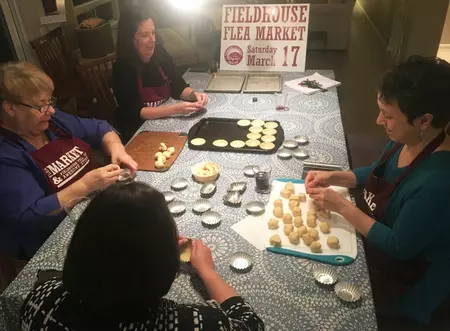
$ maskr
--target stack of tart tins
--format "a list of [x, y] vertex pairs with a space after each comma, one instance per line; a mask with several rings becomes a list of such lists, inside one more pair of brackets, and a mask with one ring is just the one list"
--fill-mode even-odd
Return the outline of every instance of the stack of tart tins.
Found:
[[360, 300], [362, 296], [362, 292], [361, 288], [357, 285], [353, 283], [346, 281], [339, 281], [338, 283], [339, 278], [337, 273], [335, 269], [329, 266], [320, 265], [315, 268], [313, 272], [313, 275], [317, 283], [323, 286], [328, 287], [332, 287], [334, 284], [334, 292], [339, 299], [346, 303], [355, 303]]
[[297, 159], [304, 160], [309, 158], [309, 151], [301, 146], [308, 145], [309, 141], [308, 137], [301, 135], [298, 136], [294, 137], [294, 139], [289, 139], [284, 141], [281, 148], [277, 151], [277, 155], [279, 159], [286, 160], [291, 159], [293, 155]]

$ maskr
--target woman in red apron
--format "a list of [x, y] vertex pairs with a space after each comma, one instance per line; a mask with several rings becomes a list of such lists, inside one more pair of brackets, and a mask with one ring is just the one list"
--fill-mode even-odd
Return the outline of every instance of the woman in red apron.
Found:
[[[387, 145], [380, 158], [370, 166], [342, 172], [310, 172], [306, 179], [307, 192], [320, 206], [343, 215], [365, 238], [366, 250], [375, 301], [379, 313], [384, 313], [404, 315], [421, 324], [429, 324], [433, 312], [443, 305], [450, 294], [450, 244], [448, 238], [450, 228], [450, 139], [446, 132], [450, 117], [450, 64], [439, 59], [414, 56], [396, 66], [383, 77], [379, 90], [378, 103], [380, 111], [376, 124], [384, 126], [392, 142]], [[367, 213], [363, 212], [336, 192], [326, 187], [330, 185], [353, 187], [363, 187]]]
[[[137, 131], [144, 121], [175, 115], [184, 115], [197, 112], [204, 109], [208, 99], [206, 94], [198, 92], [191, 88], [178, 73], [170, 56], [161, 45], [156, 44], [155, 26], [153, 20], [144, 8], [131, 6], [121, 13], [118, 36], [117, 59], [114, 65], [113, 74], [113, 83], [115, 96], [119, 106], [116, 115], [116, 125], [127, 140]], [[184, 100], [182, 102], [166, 105], [162, 104], [170, 98]]]
[[[136, 170], [136, 164], [126, 152], [119, 138], [108, 123], [99, 120], [77, 118], [56, 110], [51, 95], [53, 91], [53, 84], [50, 78], [34, 65], [28, 63], [7, 64], [1, 68], [0, 97], [2, 101], [0, 129], [0, 213], [0, 252], [25, 259], [30, 258], [52, 232], [64, 217], [63, 206], [71, 207], [75, 198], [86, 196], [96, 190], [102, 189], [115, 182], [121, 172], [120, 165]], [[91, 146], [102, 147], [111, 155], [113, 164], [96, 169], [91, 153]]]

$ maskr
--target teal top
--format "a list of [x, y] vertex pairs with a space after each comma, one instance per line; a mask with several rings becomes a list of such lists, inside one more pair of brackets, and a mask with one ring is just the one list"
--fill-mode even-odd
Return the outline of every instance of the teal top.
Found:
[[[404, 261], [420, 257], [427, 259], [431, 263], [425, 276], [412, 288], [399, 297], [395, 304], [401, 313], [422, 324], [429, 324], [432, 312], [444, 302], [450, 293], [450, 151], [440, 151], [432, 154], [420, 162], [402, 182], [392, 195], [387, 205], [383, 219], [377, 219], [367, 235], [367, 240], [394, 259]], [[406, 170], [406, 166], [402, 168], [397, 167], [401, 147], [387, 161], [385, 170], [384, 179], [391, 183]], [[358, 186], [364, 185], [373, 169], [380, 161], [381, 157], [370, 166], [352, 170], [356, 176]], [[393, 147], [395, 143], [391, 142], [386, 145], [383, 153]]]

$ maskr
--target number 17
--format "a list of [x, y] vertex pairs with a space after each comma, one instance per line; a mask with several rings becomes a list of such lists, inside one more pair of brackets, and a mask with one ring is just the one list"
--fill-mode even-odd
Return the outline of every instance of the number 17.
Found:
[[[292, 67], [296, 67], [297, 65], [297, 58], [300, 47], [301, 46], [291, 46], [291, 52], [295, 53], [294, 54], [292, 65]], [[287, 65], [288, 50], [288, 46], [285, 46], [284, 49], [284, 61], [283, 66], [287, 66], [288, 64]]]

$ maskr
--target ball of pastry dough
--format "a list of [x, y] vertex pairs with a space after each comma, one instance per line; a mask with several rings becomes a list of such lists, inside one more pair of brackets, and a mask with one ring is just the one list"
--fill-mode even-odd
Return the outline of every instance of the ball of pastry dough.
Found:
[[288, 236], [294, 229], [293, 225], [291, 224], [285, 224], [284, 227], [284, 234]]
[[289, 201], [289, 208], [291, 211], [298, 206], [298, 205], [297, 201]]
[[155, 160], [158, 160], [159, 158], [159, 157], [163, 156], [163, 153], [161, 152], [156, 152], [154, 156]]
[[163, 152], [166, 151], [167, 151], [167, 147], [166, 144], [161, 142], [159, 147], [159, 151]]
[[293, 220], [292, 215], [288, 213], [285, 213], [283, 216], [283, 220], [284, 224], [292, 224]]
[[301, 236], [303, 241], [305, 245], [310, 246], [313, 242], [314, 241], [310, 234], [306, 233]]
[[295, 188], [293, 183], [292, 182], [288, 182], [285, 186], [285, 189], [291, 191], [292, 194], [296, 193], [295, 192]]
[[284, 214], [282, 207], [275, 207], [273, 210], [273, 215], [278, 218], [282, 218]]
[[166, 150], [171, 153], [171, 155], [175, 153], [175, 148], [174, 147], [170, 147]]
[[317, 225], [316, 219], [314, 218], [309, 218], [308, 216], [307, 221], [308, 228], [309, 227], [315, 228]]
[[297, 227], [301, 227], [303, 224], [303, 220], [301, 216], [295, 216], [293, 221], [295, 226]]
[[299, 198], [299, 201], [302, 202], [306, 202], [306, 194], [302, 193], [300, 193], [298, 194]]
[[281, 208], [283, 207], [283, 203], [281, 199], [278, 199], [274, 200], [274, 204], [273, 202], [274, 207], [281, 207]]
[[159, 160], [155, 162], [155, 167], [156, 169], [160, 169], [164, 167], [164, 162], [163, 162], [160, 160]]
[[268, 224], [268, 228], [271, 229], [278, 229], [279, 225], [279, 221], [277, 219], [271, 218], [270, 220], [269, 218]]
[[160, 155], [157, 160], [158, 161], [162, 161], [160, 162], [165, 163], [167, 159], [166, 158], [164, 155]]
[[302, 209], [299, 207], [295, 207], [292, 211], [293, 216], [302, 216]]
[[329, 219], [331, 218], [331, 214], [330, 211], [326, 210], [320, 210], [318, 213], [321, 218], [325, 219]]
[[295, 232], [291, 232], [288, 237], [289, 237], [289, 241], [293, 244], [296, 245], [298, 245], [300, 241], [300, 238], [299, 233], [294, 231]]
[[297, 233], [298, 232], [300, 236], [302, 236], [307, 233], [307, 227], [305, 226], [301, 226], [297, 229]]
[[311, 208], [316, 210], [317, 211], [323, 210], [322, 209], [319, 204], [315, 201], [312, 201], [312, 205]]
[[324, 221], [326, 222], [320, 222], [319, 225], [320, 231], [323, 233], [328, 233], [330, 232], [330, 228], [328, 222]]
[[311, 228], [309, 229], [308, 230], [308, 234], [310, 234], [313, 239], [316, 240], [318, 239], [318, 232], [315, 228]]
[[166, 158], [167, 159], [169, 159], [170, 158], [172, 154], [168, 151], [164, 151], [163, 154]]
[[339, 239], [335, 236], [330, 235], [327, 239], [327, 244], [330, 248], [335, 249], [339, 249], [340, 247]]
[[280, 195], [282, 198], [289, 199], [292, 194], [292, 192], [290, 190], [284, 189], [280, 192]]
[[312, 209], [309, 209], [307, 213], [308, 218], [309, 217], [311, 216], [316, 217], [316, 210]]
[[269, 240], [270, 245], [274, 246], [275, 247], [281, 247], [281, 239], [279, 235], [278, 234], [274, 234], [276, 235], [271, 236]]
[[321, 251], [321, 246], [320, 242], [316, 241], [315, 241], [313, 242], [312, 242], [310, 246], [311, 252], [316, 253], [321, 253], [322, 249]]
[[300, 196], [298, 195], [293, 194], [289, 199], [289, 201], [296, 201], [299, 205], [300, 201]]

